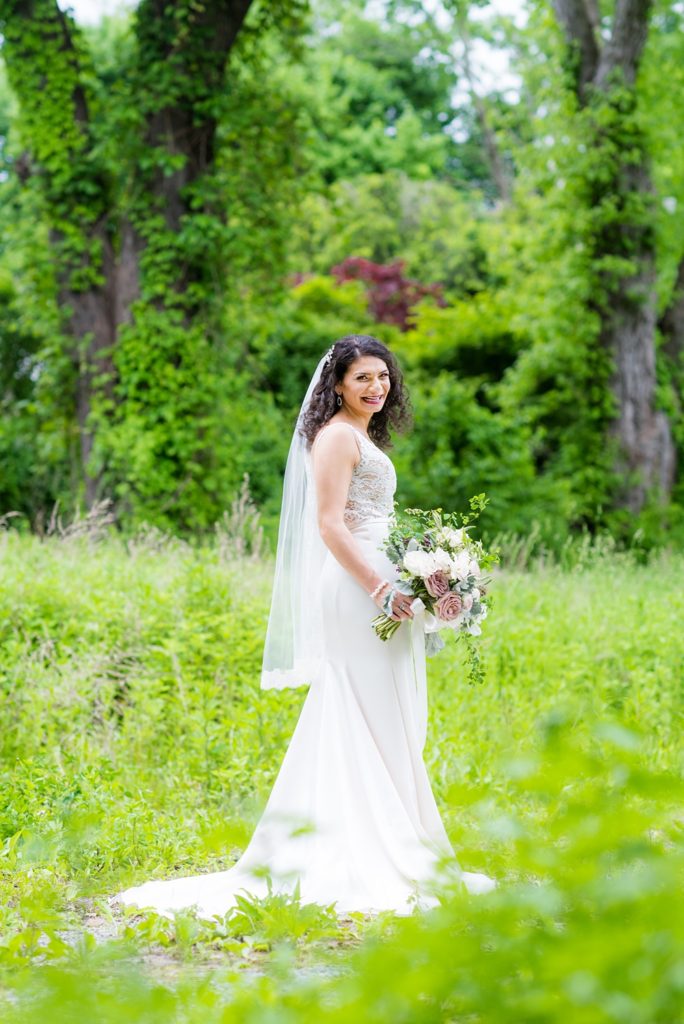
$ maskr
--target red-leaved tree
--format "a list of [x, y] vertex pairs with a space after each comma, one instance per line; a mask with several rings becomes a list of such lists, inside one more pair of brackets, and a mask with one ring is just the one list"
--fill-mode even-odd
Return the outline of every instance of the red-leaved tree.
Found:
[[408, 330], [411, 311], [420, 300], [429, 295], [441, 306], [445, 305], [440, 285], [424, 285], [405, 276], [404, 271], [405, 263], [401, 259], [387, 264], [379, 264], [367, 259], [356, 257], [349, 257], [331, 269], [331, 273], [339, 283], [351, 280], [361, 280], [366, 287], [370, 312], [376, 321], [396, 325], [403, 331]]

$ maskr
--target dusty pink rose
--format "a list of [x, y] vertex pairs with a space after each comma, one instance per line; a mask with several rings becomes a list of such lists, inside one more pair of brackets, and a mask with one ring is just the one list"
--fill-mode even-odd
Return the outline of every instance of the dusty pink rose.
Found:
[[452, 592], [448, 592], [439, 598], [435, 606], [435, 610], [438, 617], [444, 621], [451, 621], [458, 617], [462, 609], [462, 600], [459, 594]]
[[425, 585], [428, 592], [433, 598], [439, 598], [448, 593], [449, 587], [449, 579], [446, 573], [442, 570], [437, 570], [425, 579]]

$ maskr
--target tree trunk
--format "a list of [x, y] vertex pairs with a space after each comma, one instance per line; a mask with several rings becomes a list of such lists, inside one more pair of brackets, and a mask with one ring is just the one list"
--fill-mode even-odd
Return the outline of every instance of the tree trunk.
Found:
[[[601, 336], [602, 340], [614, 357], [614, 371], [611, 383], [618, 413], [610, 431], [619, 444], [620, 454], [617, 467], [624, 479], [624, 487], [619, 497], [621, 504], [635, 514], [641, 510], [651, 490], [655, 489], [662, 495], [670, 495], [675, 480], [676, 462], [675, 449], [667, 416], [662, 410], [654, 409], [656, 381], [655, 347], [654, 342], [656, 322], [655, 293], [655, 266], [646, 256], [642, 256], [640, 273], [629, 280], [624, 280], [625, 290], [615, 293], [610, 317], [605, 320]], [[640, 294], [644, 300], [636, 303], [634, 297]]]
[[667, 499], [674, 483], [675, 453], [670, 425], [665, 413], [656, 409], [656, 360], [655, 339], [656, 317], [655, 239], [652, 227], [652, 186], [646, 146], [624, 93], [628, 89], [634, 105], [633, 86], [647, 36], [651, 0], [616, 0], [611, 34], [602, 47], [596, 30], [597, 8], [586, 0], [553, 0], [553, 5], [574, 60], [575, 87], [580, 105], [598, 113], [595, 124], [597, 150], [606, 142], [621, 155], [614, 163], [613, 171], [591, 196], [597, 209], [609, 198], [619, 214], [599, 227], [595, 239], [594, 259], [604, 263], [612, 258], [629, 261], [635, 270], [630, 274], [605, 275], [600, 282], [603, 293], [597, 304], [601, 320], [600, 340], [611, 354], [613, 365], [612, 389], [617, 411], [611, 430], [619, 449], [616, 469], [624, 481], [618, 502], [636, 515], [654, 490]]
[[[182, 0], [142, 0], [136, 13], [136, 29], [141, 67], [139, 88], [151, 93], [152, 102], [147, 114], [146, 143], [152, 149], [162, 149], [167, 155], [178, 159], [179, 166], [169, 174], [168, 167], [156, 165], [148, 187], [170, 233], [178, 232], [183, 216], [189, 212], [188, 188], [214, 166], [215, 155], [216, 117], [211, 113], [212, 103], [223, 86], [227, 60], [253, 0], [209, 0], [193, 6], [193, 13], [181, 41], [174, 20]], [[154, 95], [157, 85], [155, 79], [147, 77], [147, 67], [165, 65], [173, 68], [180, 84], [170, 104], [166, 94]], [[195, 270], [205, 271], [183, 262], [174, 285], [182, 293], [195, 278]]]
[[[143, 246], [142, 240], [130, 223], [125, 219], [120, 226], [119, 251], [115, 253], [111, 240], [102, 224], [95, 225], [89, 236], [89, 241], [98, 243], [101, 254], [102, 285], [83, 291], [71, 289], [66, 275], [59, 275], [59, 300], [61, 308], [72, 310], [66, 325], [73, 342], [72, 360], [76, 368], [76, 419], [78, 428], [80, 457], [86, 506], [90, 508], [100, 497], [101, 469], [93, 468], [91, 461], [94, 439], [92, 414], [96, 400], [102, 395], [115, 404], [117, 379], [114, 356], [120, 326], [132, 322], [132, 304], [139, 296], [139, 261]], [[60, 243], [55, 234], [55, 248], [59, 251]]]
[[71, 310], [66, 326], [72, 340], [71, 358], [76, 370], [76, 384], [75, 407], [79, 440], [80, 460], [83, 477], [85, 502], [89, 508], [98, 498], [99, 473], [92, 471], [91, 458], [94, 440], [91, 415], [96, 394], [102, 392], [113, 398], [114, 384], [114, 371], [112, 356], [116, 335], [110, 291], [114, 276], [114, 259], [109, 239], [100, 236], [104, 282], [103, 286], [83, 291], [72, 290], [66, 280], [60, 279], [58, 297], [61, 308]]

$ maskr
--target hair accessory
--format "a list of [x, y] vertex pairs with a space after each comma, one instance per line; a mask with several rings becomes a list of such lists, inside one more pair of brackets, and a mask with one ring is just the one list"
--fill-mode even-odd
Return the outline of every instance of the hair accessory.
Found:
[[331, 361], [335, 346], [335, 343], [333, 343], [327, 352], [325, 356], [325, 364], [328, 365]]

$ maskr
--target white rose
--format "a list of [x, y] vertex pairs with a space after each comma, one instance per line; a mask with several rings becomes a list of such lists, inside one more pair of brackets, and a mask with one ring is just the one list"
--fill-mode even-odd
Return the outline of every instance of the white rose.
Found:
[[448, 552], [442, 548], [438, 548], [433, 552], [431, 554], [436, 567], [435, 571], [440, 570], [450, 574], [451, 569], [451, 557]]
[[468, 593], [463, 596], [462, 600], [463, 602], [463, 607], [465, 611], [469, 611], [472, 607], [474, 601], [474, 597], [472, 593]]
[[464, 545], [466, 538], [466, 534], [464, 529], [454, 529], [450, 527], [444, 527], [436, 534], [437, 542], [446, 544], [451, 547], [457, 549]]
[[436, 571], [436, 567], [431, 553], [418, 550], [406, 553], [403, 560], [404, 568], [413, 575], [426, 578]]
[[461, 551], [451, 558], [451, 570], [452, 574], [455, 579], [463, 579], [468, 575], [470, 559], [468, 553], [465, 551]]
[[480, 568], [478, 563], [475, 559], [471, 559], [469, 566], [469, 574], [477, 576], [480, 572]]

